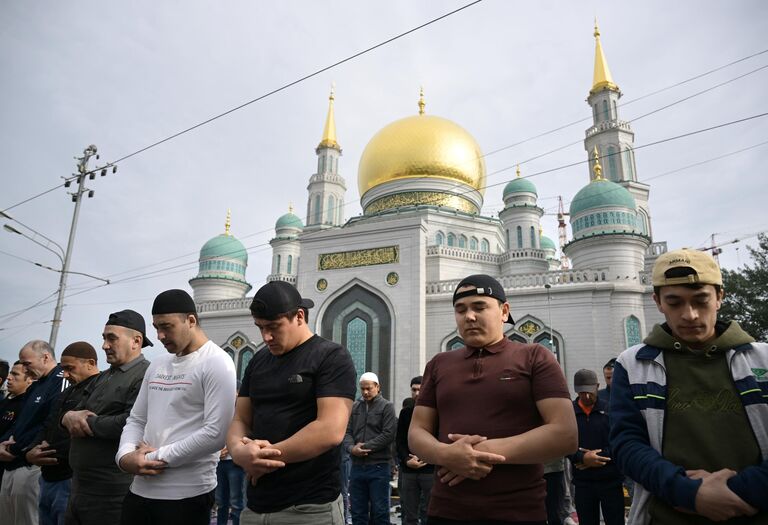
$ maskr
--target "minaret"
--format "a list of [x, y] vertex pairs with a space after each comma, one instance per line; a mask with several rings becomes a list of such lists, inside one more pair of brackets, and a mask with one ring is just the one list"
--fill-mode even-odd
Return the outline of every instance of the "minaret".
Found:
[[[634, 135], [629, 122], [619, 120], [618, 101], [622, 94], [618, 86], [613, 80], [600, 40], [600, 32], [595, 19], [594, 35], [596, 44], [593, 83], [587, 101], [592, 109], [593, 125], [586, 130], [585, 149], [589, 156], [596, 146], [600, 149], [602, 164], [605, 171], [604, 175], [607, 180], [618, 183], [629, 191], [636, 201], [644, 232], [650, 236], [650, 217], [648, 205], [649, 185], [638, 182], [634, 152]], [[590, 159], [590, 173], [594, 165], [594, 159]]]
[[275, 223], [275, 237], [269, 241], [273, 251], [271, 272], [267, 277], [268, 282], [280, 280], [296, 284], [297, 280], [301, 249], [299, 237], [304, 228], [301, 219], [293, 213], [293, 206], [289, 205], [288, 212], [280, 217]]
[[336, 138], [336, 130], [334, 114], [334, 89], [332, 86], [329, 98], [329, 107], [322, 138], [316, 149], [316, 153], [318, 157], [317, 172], [311, 176], [308, 187], [308, 197], [306, 223], [306, 229], [311, 230], [339, 226], [344, 222], [344, 204], [346, 188], [345, 181], [339, 174], [338, 160], [342, 153], [341, 148]]
[[516, 170], [516, 177], [505, 186], [503, 193], [505, 208], [499, 213], [499, 217], [502, 222], [506, 240], [506, 257], [502, 265], [502, 271], [504, 275], [524, 273], [534, 273], [546, 271], [550, 268], [540, 242], [540, 220], [545, 211], [537, 205], [537, 191], [535, 186], [529, 179], [521, 177], [519, 165]]

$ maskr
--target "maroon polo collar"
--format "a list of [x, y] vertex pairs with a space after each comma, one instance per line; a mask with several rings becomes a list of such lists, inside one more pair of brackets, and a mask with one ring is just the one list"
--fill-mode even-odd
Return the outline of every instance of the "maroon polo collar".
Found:
[[503, 337], [502, 339], [495, 343], [481, 348], [467, 346], [465, 347], [464, 358], [469, 358], [476, 354], [481, 349], [494, 354], [501, 352], [505, 348], [508, 341], [507, 337]]

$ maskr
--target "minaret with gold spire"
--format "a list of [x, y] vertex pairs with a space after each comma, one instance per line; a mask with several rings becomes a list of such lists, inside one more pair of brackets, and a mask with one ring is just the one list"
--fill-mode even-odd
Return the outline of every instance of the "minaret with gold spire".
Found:
[[[598, 163], [600, 170], [600, 177], [619, 184], [629, 190], [637, 204], [644, 231], [650, 236], [650, 216], [648, 206], [649, 186], [638, 181], [634, 148], [634, 133], [629, 122], [620, 119], [618, 102], [622, 94], [612, 75], [602, 46], [600, 29], [595, 18], [594, 34], [595, 42], [595, 57], [592, 84], [587, 101], [592, 111], [593, 121], [592, 126], [587, 129], [584, 144], [588, 156], [590, 169], [589, 173], [591, 181], [599, 175], [593, 170]], [[597, 147], [599, 151], [599, 161], [593, 154]]]
[[346, 187], [344, 179], [340, 176], [338, 163], [342, 152], [341, 147], [337, 139], [334, 109], [335, 97], [335, 86], [332, 86], [329, 97], [329, 105], [321, 140], [315, 150], [318, 158], [317, 172], [311, 176], [307, 189], [308, 193], [306, 224], [308, 230], [340, 226], [344, 220], [343, 208], [345, 199]]

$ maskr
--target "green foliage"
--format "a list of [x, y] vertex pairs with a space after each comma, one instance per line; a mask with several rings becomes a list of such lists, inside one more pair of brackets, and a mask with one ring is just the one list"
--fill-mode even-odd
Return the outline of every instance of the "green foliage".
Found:
[[723, 270], [723, 277], [725, 296], [720, 312], [719, 317], [724, 320], [736, 320], [743, 329], [759, 341], [766, 341], [768, 337], [768, 234], [759, 234], [757, 248], [747, 247], [755, 264], [745, 266], [733, 271]]

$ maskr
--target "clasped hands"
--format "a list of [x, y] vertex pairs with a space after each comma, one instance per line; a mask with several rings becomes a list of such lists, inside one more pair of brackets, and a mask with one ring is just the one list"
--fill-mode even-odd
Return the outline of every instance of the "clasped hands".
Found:
[[448, 434], [448, 438], [453, 442], [442, 449], [440, 460], [440, 467], [438, 471], [438, 477], [442, 483], [446, 483], [450, 486], [454, 486], [462, 482], [466, 479], [479, 480], [487, 476], [492, 470], [494, 465], [505, 462], [505, 457], [494, 453], [479, 451], [475, 447], [488, 439], [480, 435]]
[[0, 462], [11, 462], [17, 457], [7, 449], [9, 446], [15, 443], [15, 439], [12, 435], [7, 441], [0, 442]]
[[[701, 479], [702, 482], [697, 491], [695, 501], [695, 513], [703, 516], [713, 521], [722, 521], [741, 516], [752, 516], [757, 513], [757, 509], [748, 504], [728, 487], [727, 482], [730, 478], [736, 476], [737, 472], [730, 469], [723, 469], [711, 473], [702, 469], [686, 470], [686, 476], [690, 479]], [[682, 512], [691, 513], [689, 510], [677, 508]]]
[[237, 445], [228, 451], [236, 464], [243, 468], [252, 484], [256, 485], [258, 479], [262, 476], [285, 466], [284, 462], [273, 458], [278, 458], [282, 453], [266, 440], [251, 439], [247, 437], [243, 437]]
[[157, 451], [157, 449], [142, 441], [134, 451], [122, 456], [119, 461], [120, 468], [125, 471], [136, 475], [149, 476], [153, 476], [161, 474], [168, 465], [165, 461], [159, 460], [150, 460], [146, 458], [147, 454]]
[[93, 436], [93, 432], [86, 419], [90, 416], [96, 416], [96, 414], [88, 410], [80, 410], [78, 411], [69, 411], [65, 413], [61, 420], [61, 424], [67, 429], [71, 437], [88, 437]]

